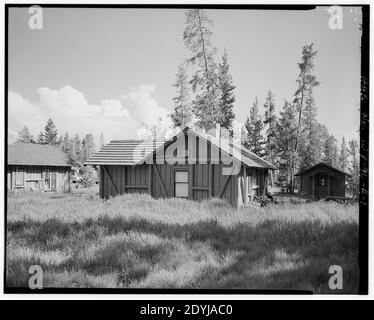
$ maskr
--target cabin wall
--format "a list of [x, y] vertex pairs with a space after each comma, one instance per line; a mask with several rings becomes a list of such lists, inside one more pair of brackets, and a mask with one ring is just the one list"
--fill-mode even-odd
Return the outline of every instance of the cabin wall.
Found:
[[345, 176], [343, 175], [342, 175], [335, 177], [331, 177], [331, 194], [332, 196], [345, 197]]
[[103, 166], [100, 170], [100, 183], [99, 192], [101, 197], [107, 199], [123, 193], [146, 193], [155, 198], [167, 198], [175, 196], [175, 171], [183, 171], [187, 172], [188, 180], [188, 199], [199, 201], [206, 200], [212, 197], [220, 197], [235, 207], [244, 205], [253, 199], [254, 196], [262, 196], [266, 191], [267, 170], [256, 168], [247, 168], [243, 166], [238, 174], [230, 175], [223, 174], [224, 164], [193, 164], [181, 165], [159, 164], [143, 164], [141, 165], [132, 167], [128, 166]]
[[237, 206], [238, 198], [238, 194], [237, 175], [228, 176], [223, 174], [223, 165], [219, 164], [193, 164], [181, 165], [159, 164], [143, 164], [141, 165], [132, 167], [128, 166], [102, 166], [100, 173], [100, 186], [99, 193], [102, 198], [114, 197], [118, 194], [129, 193], [147, 193], [156, 198], [166, 198], [175, 196], [175, 171], [186, 171], [188, 174], [188, 198], [199, 201], [208, 199], [211, 197], [218, 197], [222, 191], [221, 197], [232, 205]]
[[45, 174], [47, 171], [56, 174], [56, 190], [49, 190], [47, 191], [70, 192], [70, 167], [63, 167], [41, 166], [16, 166], [8, 165], [7, 172], [7, 186], [8, 190], [40, 191], [41, 192], [46, 191], [45, 180]]
[[[303, 174], [300, 176], [302, 189], [301, 189], [300, 194], [306, 196], [313, 196], [313, 181], [314, 183], [314, 196], [328, 196], [328, 186], [330, 189], [330, 196], [341, 197], [345, 197], [345, 175], [337, 172], [329, 168], [317, 168], [306, 173], [308, 174]], [[325, 186], [319, 186], [319, 178], [323, 177], [327, 180]], [[329, 177], [330, 177], [330, 181], [328, 182]], [[314, 174], [314, 180], [312, 179]]]
[[268, 176], [269, 174], [267, 169], [257, 168], [247, 168], [243, 166], [240, 172], [238, 179], [238, 206], [242, 206], [247, 204], [251, 201], [253, 201], [255, 196], [259, 197], [266, 194], [267, 188]]
[[137, 167], [123, 166], [100, 166], [100, 180], [99, 193], [102, 198], [106, 198], [113, 197], [119, 194], [128, 193], [149, 193], [149, 179], [148, 175], [149, 169], [146, 165], [136, 166]]
[[[134, 166], [103, 165], [100, 171], [100, 197], [106, 198], [125, 193], [147, 193], [156, 198], [176, 197], [176, 187], [175, 175], [178, 170], [187, 172], [188, 186], [188, 191], [183, 183], [183, 194], [186, 198], [199, 201], [215, 197], [222, 198], [235, 207], [239, 206], [245, 202], [246, 194], [243, 201], [243, 194], [241, 181], [242, 175], [246, 174], [245, 182], [249, 181], [253, 195], [262, 195], [265, 189], [266, 183], [267, 169], [257, 168], [245, 169], [236, 159], [233, 163], [232, 153], [237, 151], [220, 148], [210, 142], [195, 136], [186, 134], [176, 140], [170, 142], [165, 149], [161, 148], [154, 153], [144, 159], [145, 163]], [[225, 174], [229, 168], [236, 168], [229, 176]], [[182, 186], [178, 183], [179, 193]]]

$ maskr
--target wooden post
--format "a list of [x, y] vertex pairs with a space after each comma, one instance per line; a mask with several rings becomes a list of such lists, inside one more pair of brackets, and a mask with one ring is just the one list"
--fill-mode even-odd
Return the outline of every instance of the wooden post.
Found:
[[331, 177], [332, 176], [328, 175], [327, 182], [327, 193], [328, 191], [327, 195], [330, 196], [330, 183], [331, 185], [330, 181]]
[[246, 206], [248, 203], [248, 183], [247, 172], [247, 168], [245, 167], [243, 167], [244, 173], [243, 171], [244, 181], [244, 194], [245, 200], [244, 205]]
[[193, 196], [194, 178], [194, 164], [189, 164], [189, 170], [188, 189], [189, 199], [193, 200]]
[[99, 183], [99, 194], [100, 198], [104, 199], [104, 170], [102, 165], [100, 165], [99, 168], [99, 176], [100, 174]]
[[[249, 201], [250, 201], [254, 200], [252, 199], [253, 191], [253, 178], [252, 176], [253, 172], [250, 168], [248, 173], [247, 180], [247, 184], [248, 194], [248, 198], [250, 197]], [[250, 192], [249, 190], [250, 188]]]
[[243, 204], [244, 200], [243, 195], [244, 197], [243, 190], [244, 186], [243, 183], [242, 178], [239, 173], [239, 175], [237, 175], [237, 189], [238, 187], [237, 196], [236, 207], [238, 208]]
[[45, 172], [43, 167], [42, 171], [43, 169], [42, 174], [42, 189], [44, 193], [45, 190]]
[[16, 189], [14, 188], [15, 184], [15, 172], [13, 167], [11, 174], [11, 190]]
[[128, 184], [132, 183], [130, 181], [129, 183], [128, 176], [128, 170], [129, 172], [128, 168], [129, 170], [128, 166], [125, 166], [124, 169], [125, 173], [125, 177], [124, 181], [125, 180], [123, 184], [124, 193], [128, 192], [127, 191], [127, 189], [126, 189]]
[[263, 170], [263, 175], [264, 179], [263, 177], [264, 182], [263, 191], [263, 196], [266, 196], [268, 191], [267, 186], [268, 188], [268, 175], [267, 171]]
[[209, 165], [208, 163], [209, 169], [209, 196], [212, 198], [214, 195], [214, 182], [213, 178], [214, 180], [213, 173], [213, 165], [211, 162]]
[[312, 195], [314, 198], [315, 194], [315, 176], [313, 173], [312, 178]]
[[148, 165], [149, 170], [148, 181], [148, 185], [149, 183], [148, 187], [149, 195], [152, 196], [152, 174], [153, 176], [152, 169], [152, 165]]

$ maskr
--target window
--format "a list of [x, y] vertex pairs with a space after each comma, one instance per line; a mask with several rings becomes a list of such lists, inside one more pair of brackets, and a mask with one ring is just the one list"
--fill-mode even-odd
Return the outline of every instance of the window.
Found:
[[54, 172], [46, 171], [44, 175], [44, 186], [45, 190], [56, 190], [56, 172]]
[[320, 178], [320, 184], [321, 186], [325, 186], [325, 178]]
[[24, 172], [22, 171], [18, 171], [18, 169], [15, 173], [15, 186], [24, 186]]
[[29, 180], [41, 180], [42, 178], [42, 174], [41, 172], [33, 171], [27, 171], [26, 176], [26, 181]]
[[52, 172], [50, 173], [51, 177], [51, 190], [56, 190], [56, 172]]
[[175, 171], [175, 177], [174, 175], [175, 181], [175, 197], [188, 198], [188, 171]]

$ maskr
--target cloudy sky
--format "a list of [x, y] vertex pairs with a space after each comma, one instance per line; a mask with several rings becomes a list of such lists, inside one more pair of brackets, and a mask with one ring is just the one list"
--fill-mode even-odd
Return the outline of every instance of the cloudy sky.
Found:
[[[9, 19], [9, 67], [8, 124], [10, 137], [16, 137], [19, 130], [26, 124], [36, 137], [49, 117], [53, 119], [60, 133], [80, 134], [93, 133], [97, 141], [102, 131], [106, 139], [122, 139], [134, 137], [142, 122], [153, 125], [159, 117], [165, 118], [172, 109], [173, 86], [177, 67], [188, 55], [182, 40], [185, 19], [183, 9], [145, 9], [55, 8], [43, 9], [43, 30], [31, 30], [28, 25], [30, 15], [27, 8], [11, 8]], [[255, 95], [261, 103], [269, 89], [275, 94], [277, 112], [281, 109], [284, 99], [291, 100], [296, 88], [297, 64], [300, 60], [302, 46], [313, 42], [318, 52], [315, 62], [315, 73], [321, 85], [314, 91], [319, 121], [327, 126], [330, 132], [340, 140], [342, 136], [354, 137], [359, 127], [360, 61], [360, 31], [361, 13], [355, 8], [343, 8], [343, 28], [338, 30], [329, 29], [327, 8], [318, 8], [311, 11], [210, 10], [205, 11], [214, 22], [213, 33], [213, 44], [218, 48], [218, 58], [225, 48], [228, 52], [231, 71], [236, 89], [236, 101], [234, 109], [238, 122], [244, 122]]]

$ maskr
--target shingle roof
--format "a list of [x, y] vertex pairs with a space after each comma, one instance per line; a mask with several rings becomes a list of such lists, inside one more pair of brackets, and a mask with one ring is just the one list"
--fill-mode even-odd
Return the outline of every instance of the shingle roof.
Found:
[[323, 168], [324, 166], [331, 169], [343, 174], [350, 176], [349, 174], [343, 171], [328, 164], [328, 163], [321, 162], [309, 168], [305, 169], [301, 171], [296, 174], [297, 176], [305, 173], [317, 167], [319, 167]]
[[[181, 132], [177, 135], [165, 142], [160, 141], [130, 140], [114, 140], [105, 146], [98, 152], [91, 156], [91, 158], [84, 164], [107, 165], [136, 165], [144, 162], [155, 152], [165, 144], [169, 143], [185, 133]], [[236, 160], [250, 167], [267, 168], [275, 170], [278, 169], [271, 164], [242, 146], [231, 142], [227, 142], [223, 139], [219, 139], [209, 135], [199, 133], [189, 128], [185, 128], [184, 132], [190, 131], [189, 132], [205, 140], [208, 140], [219, 149], [222, 145], [227, 144], [226, 150], [231, 150], [235, 147], [235, 151], [239, 151], [239, 153], [232, 156], [237, 159]]]
[[8, 145], [8, 165], [23, 165], [46, 166], [70, 166], [68, 162], [67, 155], [58, 148], [50, 145], [46, 145], [23, 143], [17, 143], [13, 145]]
[[112, 140], [107, 144], [103, 146], [100, 150], [92, 155], [85, 163], [89, 165], [91, 164], [98, 165], [134, 165], [136, 164], [162, 144], [163, 142], [150, 141], [144, 140]]
[[[199, 136], [211, 141], [216, 147], [220, 148], [221, 145], [226, 150], [232, 150], [234, 149], [237, 153], [234, 152], [232, 155], [237, 160], [248, 166], [248, 167], [265, 168], [275, 170], [279, 169], [273, 165], [250, 151], [241, 144], [230, 141], [223, 139], [219, 139], [215, 137], [205, 134], [198, 133], [194, 132]], [[240, 157], [238, 157], [238, 153], [240, 153]]]

